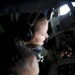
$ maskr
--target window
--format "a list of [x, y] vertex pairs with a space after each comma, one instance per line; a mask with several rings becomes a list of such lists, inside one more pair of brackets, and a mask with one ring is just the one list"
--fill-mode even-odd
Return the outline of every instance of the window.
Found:
[[73, 6], [74, 8], [75, 6], [75, 2], [71, 2]]
[[59, 10], [60, 10], [59, 13], [60, 11], [60, 15], [64, 15], [68, 13], [70, 10], [70, 9], [66, 3], [65, 5], [61, 6]]

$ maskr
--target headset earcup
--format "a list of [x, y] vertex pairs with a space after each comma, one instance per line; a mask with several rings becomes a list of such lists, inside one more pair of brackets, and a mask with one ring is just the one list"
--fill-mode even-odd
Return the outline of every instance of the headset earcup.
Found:
[[27, 41], [29, 41], [33, 38], [33, 34], [31, 30], [29, 30], [29, 32], [27, 34]]

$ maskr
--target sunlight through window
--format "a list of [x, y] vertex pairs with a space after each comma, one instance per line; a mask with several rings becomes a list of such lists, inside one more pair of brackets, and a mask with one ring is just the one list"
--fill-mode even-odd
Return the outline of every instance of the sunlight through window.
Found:
[[75, 2], [71, 2], [73, 6], [74, 8], [75, 6]]
[[60, 15], [64, 15], [68, 13], [70, 10], [70, 9], [66, 3], [65, 5], [61, 6], [60, 9]]

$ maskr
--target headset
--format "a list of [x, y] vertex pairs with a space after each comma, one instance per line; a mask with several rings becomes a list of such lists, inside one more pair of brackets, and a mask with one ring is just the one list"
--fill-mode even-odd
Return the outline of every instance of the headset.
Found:
[[[39, 12], [26, 13], [24, 13], [20, 14], [18, 21], [17, 31], [16, 31], [18, 36], [22, 39], [27, 42], [28, 41], [29, 41], [33, 38], [36, 26], [35, 24], [37, 20], [42, 18], [45, 17], [49, 16], [49, 13], [47, 14], [42, 11], [37, 11]], [[46, 19], [49, 20], [49, 18]]]
[[35, 30], [35, 22], [42, 17], [46, 15], [42, 12], [38, 12], [36, 13], [35, 11], [34, 13], [30, 13], [29, 17], [28, 18], [27, 23], [29, 26], [29, 30], [27, 34], [27, 41], [31, 40], [33, 38]]

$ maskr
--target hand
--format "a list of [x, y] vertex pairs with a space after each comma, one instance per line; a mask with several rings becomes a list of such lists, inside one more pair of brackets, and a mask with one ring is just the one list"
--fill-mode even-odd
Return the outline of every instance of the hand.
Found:
[[67, 53], [67, 57], [69, 58], [72, 57], [72, 53], [71, 51], [68, 55]]
[[62, 59], [64, 55], [67, 54], [67, 51], [64, 50], [60, 52], [60, 56]]
[[64, 50], [60, 52], [60, 57], [63, 58], [65, 56], [69, 58], [72, 56], [72, 52], [67, 53], [69, 52]]

